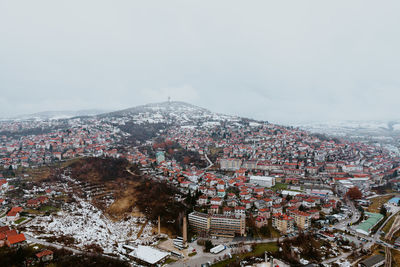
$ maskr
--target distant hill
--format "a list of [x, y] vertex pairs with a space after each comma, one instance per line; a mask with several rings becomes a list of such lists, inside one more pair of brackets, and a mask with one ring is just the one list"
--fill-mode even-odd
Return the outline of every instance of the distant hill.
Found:
[[389, 139], [393, 137], [397, 137], [400, 131], [400, 120], [385, 121], [383, 120], [372, 120], [368, 121], [364, 120], [365, 121], [334, 121], [314, 122], [310, 122], [298, 123], [293, 126], [295, 126], [308, 131], [316, 133], [321, 133], [326, 134], [332, 136], [336, 136], [352, 138], [369, 137], [378, 140]]
[[67, 111], [45, 111], [32, 114], [30, 114], [22, 115], [8, 118], [6, 119], [15, 120], [48, 120], [67, 119], [75, 117], [88, 116], [93, 116], [107, 112], [107, 110], [95, 109], [87, 109], [89, 110]]

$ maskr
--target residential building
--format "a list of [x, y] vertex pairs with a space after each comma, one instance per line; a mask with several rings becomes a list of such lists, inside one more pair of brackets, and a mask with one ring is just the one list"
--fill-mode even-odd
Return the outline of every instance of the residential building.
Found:
[[272, 226], [276, 229], [283, 234], [287, 234], [293, 232], [294, 230], [294, 221], [293, 217], [289, 216], [285, 214], [279, 213], [277, 213], [272, 215]]
[[245, 218], [243, 217], [235, 218], [237, 217], [226, 215], [216, 215], [206, 214], [198, 212], [193, 212], [188, 215], [189, 223], [193, 229], [201, 235], [226, 236], [231, 237], [237, 235], [245, 236]]

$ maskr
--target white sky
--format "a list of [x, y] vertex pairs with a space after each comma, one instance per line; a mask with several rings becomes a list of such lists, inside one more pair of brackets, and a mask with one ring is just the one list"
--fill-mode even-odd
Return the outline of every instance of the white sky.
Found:
[[153, 102], [166, 101], [168, 96], [219, 112], [278, 122], [291, 122], [311, 120], [376, 119], [400, 119], [398, 108], [400, 100], [400, 1], [337, 0], [333, 1], [265, 1], [189, 1], [79, 0], [58, 1], [26, 0], [0, 0], [0, 117], [48, 110], [105, 109], [120, 109]]

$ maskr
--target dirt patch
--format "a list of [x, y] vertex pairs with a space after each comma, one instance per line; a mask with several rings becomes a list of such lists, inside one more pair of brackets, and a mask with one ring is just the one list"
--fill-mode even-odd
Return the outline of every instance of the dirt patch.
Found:
[[[169, 229], [165, 227], [161, 226], [161, 234], [166, 234], [170, 237], [174, 236], [173, 235], [172, 231]], [[158, 227], [156, 224], [152, 229], [152, 231], [154, 234], [158, 234]]]
[[134, 217], [142, 217], [144, 216], [135, 205], [137, 199], [136, 197], [136, 193], [135, 189], [136, 183], [134, 182], [130, 182], [125, 186], [126, 190], [122, 192], [121, 192], [119, 196], [116, 196], [116, 200], [110, 205], [106, 211], [111, 217], [117, 219], [121, 219], [127, 215], [129, 214]]

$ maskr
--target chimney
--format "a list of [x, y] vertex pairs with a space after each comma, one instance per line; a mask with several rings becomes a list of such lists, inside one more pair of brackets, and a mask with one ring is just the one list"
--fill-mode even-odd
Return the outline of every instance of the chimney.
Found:
[[186, 214], [183, 219], [183, 242], [185, 246], [187, 242], [187, 223]]
[[161, 233], [161, 229], [160, 216], [158, 216], [158, 235], [162, 234]]

